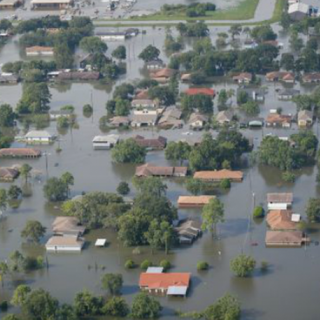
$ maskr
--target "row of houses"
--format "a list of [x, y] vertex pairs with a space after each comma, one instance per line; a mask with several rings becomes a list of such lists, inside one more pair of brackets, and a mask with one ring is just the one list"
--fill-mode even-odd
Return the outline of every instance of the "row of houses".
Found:
[[293, 193], [267, 193], [267, 203], [268, 211], [266, 219], [267, 224], [268, 228], [266, 235], [265, 242], [267, 246], [285, 246], [289, 247], [294, 246], [300, 246], [305, 243], [309, 243], [309, 240], [301, 230], [300, 232], [298, 225], [301, 218], [300, 214], [295, 213], [291, 210], [293, 201]]

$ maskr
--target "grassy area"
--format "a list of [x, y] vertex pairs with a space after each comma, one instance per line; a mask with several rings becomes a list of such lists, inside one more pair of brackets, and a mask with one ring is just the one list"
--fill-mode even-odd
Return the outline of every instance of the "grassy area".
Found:
[[[173, 23], [165, 23], [160, 21], [156, 23], [152, 23], [148, 24], [147, 23], [141, 24], [137, 19], [135, 23], [133, 20], [112, 20], [115, 22], [111, 24], [99, 24], [99, 26], [104, 27], [139, 27], [143, 26], [147, 27], [166, 26], [174, 26], [177, 24]], [[271, 24], [280, 21], [281, 16], [282, 12], [286, 5], [286, 0], [277, 0], [276, 3], [273, 14], [272, 18], [269, 20], [262, 21], [258, 22], [244, 22], [240, 24], [243, 26], [251, 26], [265, 24]], [[215, 22], [211, 21], [207, 20], [209, 21], [206, 21], [207, 25], [212, 26], [229, 26], [233, 24], [231, 23]], [[132, 23], [127, 23], [125, 24], [121, 23], [121, 21], [132, 21]], [[229, 11], [233, 10], [234, 9], [230, 9]], [[183, 19], [177, 19], [180, 20], [185, 20]], [[98, 20], [101, 21], [105, 21], [103, 20]], [[247, 1], [249, 0], [244, 0]]]
[[198, 17], [192, 18], [186, 17], [186, 15], [179, 13], [176, 15], [165, 15], [159, 12], [154, 14], [141, 17], [133, 17], [128, 20], [135, 21], [157, 21], [180, 20], [188, 20], [192, 21], [204, 20], [208, 21], [213, 20], [248, 20], [253, 18], [258, 4], [260, 0], [242, 0], [238, 6], [226, 10], [208, 11], [207, 12], [206, 16], [202, 17]]

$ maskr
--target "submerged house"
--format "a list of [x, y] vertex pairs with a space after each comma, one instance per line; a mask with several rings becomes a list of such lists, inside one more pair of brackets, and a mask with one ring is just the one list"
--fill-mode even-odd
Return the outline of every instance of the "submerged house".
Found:
[[41, 151], [36, 149], [30, 148], [2, 148], [4, 149], [0, 149], [0, 158], [31, 158], [29, 159], [35, 158], [39, 158], [41, 155]]
[[195, 130], [199, 130], [203, 129], [205, 125], [209, 120], [207, 116], [199, 113], [192, 113], [190, 116], [188, 123], [190, 127], [190, 129]]
[[66, 80], [73, 81], [95, 81], [99, 80], [100, 76], [100, 73], [95, 71], [66, 71], [59, 73], [56, 79], [62, 81], [68, 81]]
[[73, 236], [77, 236], [75, 237], [82, 236], [85, 232], [86, 228], [80, 224], [79, 220], [75, 217], [64, 216], [60, 216], [56, 218], [52, 224], [52, 229], [54, 234], [56, 235], [63, 236], [68, 236], [66, 235]]
[[197, 238], [201, 236], [202, 232], [201, 225], [201, 221], [195, 220], [185, 219], [187, 220], [182, 220], [178, 222], [178, 224], [174, 229], [178, 236], [179, 242], [181, 244], [192, 244]]
[[308, 110], [300, 110], [298, 113], [297, 118], [298, 126], [303, 128], [312, 126], [313, 122], [313, 112]]
[[[11, 73], [0, 73], [0, 84], [17, 84], [19, 80], [19, 77]], [[1, 1], [0, 3], [1, 5]]]
[[142, 136], [138, 135], [134, 137], [135, 142], [140, 146], [145, 148], [148, 150], [162, 150], [166, 147], [167, 143], [167, 139], [164, 137], [160, 136], [157, 138], [145, 138]]
[[224, 110], [217, 113], [215, 120], [221, 125], [228, 124], [232, 121], [233, 117], [233, 112], [229, 110]]
[[285, 128], [289, 128], [291, 127], [292, 117], [291, 115], [287, 115], [275, 113], [271, 113], [267, 116], [266, 121], [266, 126], [269, 127]]
[[216, 197], [214, 196], [202, 195], [200, 196], [179, 196], [178, 201], [178, 207], [181, 208], [200, 208], [209, 203], [211, 199], [215, 199]]
[[182, 112], [176, 108], [174, 107], [170, 107], [172, 108], [167, 108], [163, 113], [161, 117], [158, 122], [158, 126], [165, 128], [171, 127], [172, 128], [181, 128], [183, 125], [183, 121], [181, 120]]
[[190, 285], [191, 277], [191, 273], [141, 273], [139, 281], [139, 286], [141, 290], [149, 291], [147, 292], [151, 293], [155, 293], [164, 294], [168, 296], [186, 296], [188, 289]]
[[156, 166], [149, 163], [145, 164], [137, 167], [136, 170], [135, 175], [138, 177], [147, 177], [151, 176], [160, 177], [185, 177], [187, 174], [187, 167], [166, 167]]
[[132, 116], [131, 121], [131, 126], [134, 127], [138, 127], [155, 126], [159, 117], [158, 111], [156, 110], [140, 110], [142, 111], [135, 110]]
[[7, 182], [12, 182], [19, 176], [19, 172], [17, 169], [10, 167], [0, 167], [0, 181]]
[[208, 171], [198, 171], [194, 173], [194, 178], [212, 182], [219, 182], [225, 179], [227, 179], [231, 181], [232, 182], [242, 182], [243, 178], [243, 172], [224, 169], [220, 170]]
[[271, 230], [296, 230], [297, 228], [297, 222], [292, 221], [292, 211], [290, 210], [270, 210], [267, 215], [266, 220], [267, 224]]
[[302, 78], [302, 82], [305, 83], [320, 83], [320, 73], [309, 73], [305, 74]]
[[108, 150], [114, 147], [119, 141], [119, 135], [113, 134], [109, 134], [111, 135], [101, 136], [95, 136], [92, 141], [94, 150]]
[[55, 137], [48, 132], [46, 131], [36, 130], [32, 130], [34, 131], [30, 131], [24, 136], [24, 140], [28, 143], [30, 144], [35, 143], [51, 143], [53, 142]]
[[111, 118], [109, 122], [109, 125], [116, 128], [129, 126], [130, 122], [130, 121], [129, 117], [123, 116], [116, 116], [112, 118]]
[[297, 247], [302, 246], [302, 244], [307, 243], [311, 240], [310, 239], [304, 236], [304, 234], [300, 231], [294, 230], [296, 231], [277, 231], [269, 230], [266, 232], [266, 236], [265, 241], [266, 245], [270, 247], [274, 246], [278, 246]]
[[253, 77], [254, 76], [250, 73], [245, 72], [241, 73], [232, 77], [233, 81], [237, 82], [239, 84], [248, 84], [252, 81]]
[[54, 54], [54, 52], [53, 47], [39, 46], [31, 46], [33, 47], [28, 47], [24, 50], [26, 50], [26, 55], [29, 56], [37, 56], [41, 55], [48, 56], [53, 56]]
[[148, 70], [159, 70], [164, 68], [165, 66], [164, 62], [160, 59], [155, 59], [157, 60], [148, 61], [145, 65]]
[[59, 252], [60, 251], [71, 251], [80, 252], [82, 249], [85, 243], [85, 241], [81, 238], [74, 236], [52, 236], [47, 242], [45, 246], [47, 251]]
[[293, 73], [292, 72], [280, 71], [274, 71], [266, 74], [266, 80], [270, 82], [274, 82], [281, 81], [287, 83], [294, 83], [295, 81], [295, 77]]
[[286, 210], [292, 206], [293, 200], [293, 194], [291, 193], [268, 193], [267, 196], [268, 210]]
[[208, 88], [188, 88], [184, 93], [189, 96], [197, 95], [200, 94], [208, 96], [214, 98], [216, 93], [215, 94], [215, 90]]
[[282, 89], [278, 94], [278, 99], [281, 100], [292, 100], [293, 98], [294, 97], [300, 94], [300, 91], [296, 89]]
[[153, 72], [150, 73], [151, 80], [152, 79], [160, 83], [165, 83], [169, 81], [176, 73], [176, 70], [168, 68], [164, 68], [157, 71]]

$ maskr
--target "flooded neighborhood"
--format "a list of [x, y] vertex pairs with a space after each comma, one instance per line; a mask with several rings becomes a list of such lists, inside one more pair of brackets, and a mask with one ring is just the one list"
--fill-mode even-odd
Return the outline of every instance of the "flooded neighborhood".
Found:
[[320, 154], [318, 150], [320, 103], [320, 21], [317, 2], [288, 0], [238, 0], [207, 2], [139, 0], [133, 1], [1, 0], [0, 8], [0, 320], [141, 319], [190, 319], [267, 320], [272, 319], [317, 320], [320, 279], [318, 275], [320, 230]]

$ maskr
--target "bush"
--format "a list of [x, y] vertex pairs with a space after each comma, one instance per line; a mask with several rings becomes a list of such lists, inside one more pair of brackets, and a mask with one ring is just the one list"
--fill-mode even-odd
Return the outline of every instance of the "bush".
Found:
[[258, 206], [254, 208], [253, 214], [253, 218], [258, 219], [258, 218], [262, 218], [264, 215], [264, 210], [262, 206]]
[[171, 263], [167, 260], [162, 260], [159, 265], [161, 266], [159, 267], [163, 267], [165, 271], [170, 269], [171, 267]]
[[89, 104], [87, 104], [83, 106], [83, 114], [87, 115], [91, 115], [93, 113], [93, 109], [91, 105]]
[[199, 261], [197, 264], [197, 270], [199, 271], [208, 270], [209, 266], [209, 264], [207, 262], [203, 261]]
[[285, 172], [283, 172], [282, 175], [282, 179], [286, 182], [288, 182], [293, 183], [295, 180], [295, 174], [291, 172], [287, 171]]
[[222, 180], [221, 180], [220, 184], [220, 188], [225, 189], [229, 189], [231, 187], [231, 183], [229, 179], [224, 179]]
[[130, 188], [127, 182], [123, 181], [121, 182], [120, 182], [117, 188], [117, 192], [122, 195], [126, 195], [130, 192]]
[[0, 305], [0, 310], [4, 312], [6, 312], [8, 309], [8, 302], [5, 300], [1, 302]]
[[147, 260], [145, 260], [140, 264], [140, 268], [144, 270], [147, 270], [149, 266], [150, 267], [152, 266], [152, 262], [150, 262], [150, 261], [146, 259]]
[[240, 254], [240, 255], [233, 259], [230, 266], [231, 267], [231, 271], [238, 277], [245, 277], [250, 276], [253, 272], [256, 265], [256, 261], [250, 256], [244, 255], [245, 254]]
[[261, 272], [266, 272], [268, 270], [269, 266], [268, 262], [266, 261], [262, 261], [261, 264], [260, 268]]
[[134, 261], [130, 259], [126, 261], [124, 266], [125, 266], [126, 269], [132, 269], [136, 267], [136, 265]]

